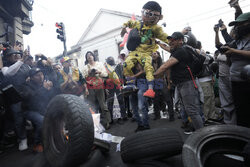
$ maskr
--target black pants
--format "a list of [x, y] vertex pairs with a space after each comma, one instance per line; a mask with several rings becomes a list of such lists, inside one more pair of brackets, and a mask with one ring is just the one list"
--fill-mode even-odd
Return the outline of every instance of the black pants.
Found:
[[126, 114], [125, 104], [123, 96], [120, 91], [120, 90], [115, 87], [114, 89], [109, 89], [108, 100], [109, 98], [108, 103], [108, 109], [110, 113], [111, 117], [111, 120], [113, 120], [113, 115], [114, 99], [114, 95], [116, 94], [120, 109], [121, 117], [121, 118], [125, 118], [127, 117]]
[[232, 81], [232, 93], [235, 106], [237, 118], [237, 125], [238, 125], [250, 128], [250, 82], [238, 82]]
[[168, 105], [168, 109], [169, 117], [174, 117], [173, 104], [173, 100], [170, 94], [170, 92], [165, 85], [163, 89], [156, 89], [155, 92], [156, 93], [155, 96], [153, 103], [154, 105], [154, 113], [156, 117], [160, 116], [160, 111], [165, 109], [166, 108], [166, 104]]

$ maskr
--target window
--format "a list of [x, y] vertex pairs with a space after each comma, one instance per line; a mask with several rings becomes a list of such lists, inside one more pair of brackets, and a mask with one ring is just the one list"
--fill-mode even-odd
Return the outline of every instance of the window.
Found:
[[94, 50], [93, 52], [96, 57], [96, 60], [99, 61], [99, 57], [98, 50]]

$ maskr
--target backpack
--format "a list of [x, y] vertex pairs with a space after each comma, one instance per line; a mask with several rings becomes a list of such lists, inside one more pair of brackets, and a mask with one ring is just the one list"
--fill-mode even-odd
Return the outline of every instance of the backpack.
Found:
[[139, 23], [141, 24], [140, 30], [136, 29], [138, 28], [134, 28], [130, 31], [127, 41], [127, 48], [129, 51], [133, 51], [141, 44], [141, 40], [140, 31], [141, 31], [143, 26], [143, 22]]
[[202, 71], [204, 62], [205, 62], [206, 58], [206, 57], [201, 54], [198, 53], [195, 48], [192, 47], [188, 45], [184, 45], [183, 47], [188, 54], [192, 55], [192, 62], [190, 66], [192, 73], [194, 76], [195, 77], [199, 76]]

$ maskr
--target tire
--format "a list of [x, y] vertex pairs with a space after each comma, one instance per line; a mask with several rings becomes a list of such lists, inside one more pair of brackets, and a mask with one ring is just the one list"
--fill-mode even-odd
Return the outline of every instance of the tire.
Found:
[[133, 162], [137, 160], [143, 159], [151, 157], [169, 157], [175, 155], [180, 154], [182, 149], [183, 143], [183, 141], [179, 133], [176, 129], [166, 128], [163, 128], [159, 129], [155, 129], [139, 132], [131, 136], [125, 138], [121, 143], [121, 156], [122, 160], [126, 163]]
[[[209, 126], [196, 131], [192, 135], [188, 137], [184, 144], [182, 154], [182, 158], [184, 167], [204, 167], [213, 166], [211, 164], [223, 164], [219, 166], [232, 166], [232, 163], [228, 164], [228, 157], [224, 156], [224, 154], [234, 155], [239, 156], [243, 158], [242, 153], [244, 147], [250, 139], [250, 129], [243, 127], [231, 125], [212, 125], [214, 126]], [[236, 164], [240, 163], [235, 160], [234, 160]], [[216, 160], [215, 156], [220, 157]], [[221, 159], [222, 155], [225, 159]], [[216, 161], [214, 163], [210, 161]]]
[[110, 150], [110, 143], [106, 142], [102, 140], [98, 139], [95, 138], [94, 141], [93, 145], [103, 153], [108, 153]]
[[101, 150], [97, 149], [95, 149], [90, 155], [88, 160], [83, 164], [79, 167], [103, 167], [105, 166], [103, 162], [105, 162], [105, 158]]
[[79, 165], [87, 159], [93, 145], [94, 139], [94, 128], [92, 116], [87, 106], [82, 99], [73, 95], [69, 95], [64, 94], [56, 96], [52, 99], [48, 106], [47, 111], [45, 115], [43, 127], [43, 136], [44, 152], [45, 156], [49, 163], [53, 167], [64, 167], [71, 166], [71, 167]]

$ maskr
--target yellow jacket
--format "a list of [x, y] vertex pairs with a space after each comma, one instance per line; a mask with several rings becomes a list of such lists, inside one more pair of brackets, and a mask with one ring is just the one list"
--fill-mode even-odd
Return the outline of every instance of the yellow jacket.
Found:
[[[138, 46], [135, 51], [142, 52], [153, 52], [157, 51], [159, 47], [158, 46], [155, 41], [155, 39], [159, 39], [164, 42], [167, 43], [168, 43], [167, 37], [168, 35], [163, 31], [162, 27], [156, 24], [154, 25], [146, 26], [144, 23], [142, 29], [143, 35], [145, 35], [149, 29], [150, 30], [151, 30], [153, 35], [152, 36], [151, 38]], [[126, 23], [124, 23], [124, 26], [131, 28], [137, 28], [139, 31], [141, 27], [141, 23], [138, 21], [130, 20]]]
[[[80, 77], [79, 70], [76, 68], [71, 68], [72, 72], [72, 76], [71, 76], [73, 81], [77, 81], [75, 82], [79, 81]], [[67, 81], [70, 74], [66, 74], [63, 69], [62, 71], [61, 69], [60, 73], [62, 74], [64, 82]]]

